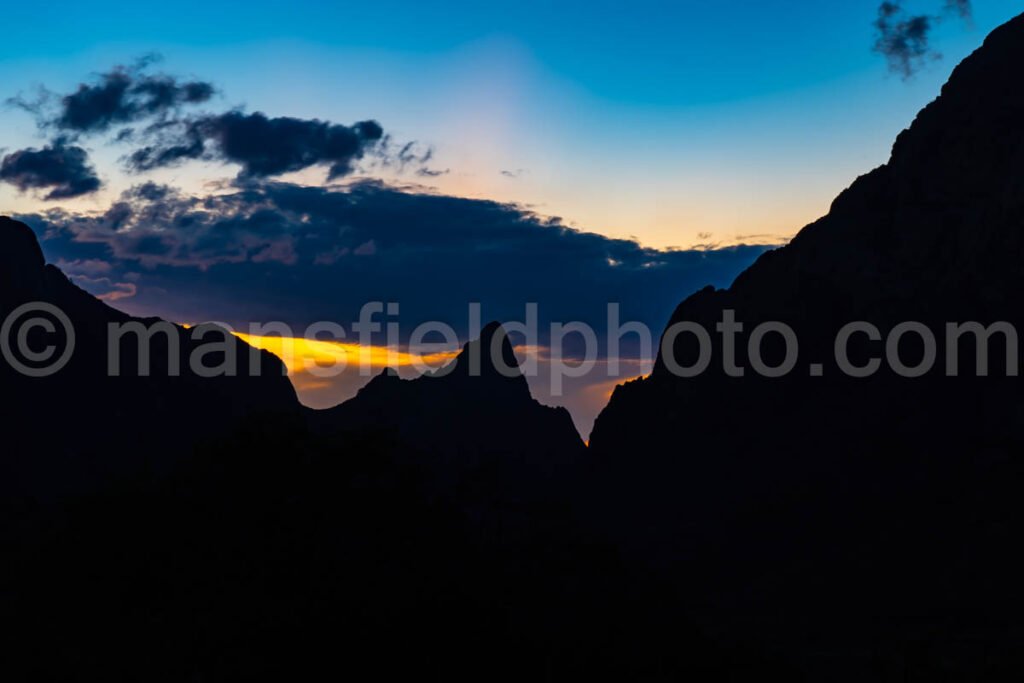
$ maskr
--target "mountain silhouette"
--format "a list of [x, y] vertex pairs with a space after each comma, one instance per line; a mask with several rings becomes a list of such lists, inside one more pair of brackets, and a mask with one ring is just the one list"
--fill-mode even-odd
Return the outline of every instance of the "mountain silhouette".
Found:
[[352, 399], [332, 409], [310, 413], [314, 431], [337, 438], [364, 438], [372, 434], [393, 444], [395, 451], [428, 464], [442, 486], [484, 486], [491, 496], [500, 488], [508, 494], [534, 489], [569, 473], [569, 467], [583, 458], [585, 447], [566, 409], [543, 406], [533, 398], [504, 328], [495, 321], [484, 327], [479, 338], [466, 344], [459, 355], [440, 370], [406, 381], [389, 368], [377, 376]]
[[[584, 448], [566, 409], [540, 406], [533, 398], [503, 328], [492, 322], [449, 366], [416, 380], [404, 381], [387, 371], [373, 380], [354, 399], [326, 412], [302, 410], [280, 360], [266, 352], [258, 352], [222, 330], [211, 328], [208, 337], [195, 337], [190, 329], [162, 324], [174, 336], [175, 353], [166, 333], [156, 333], [149, 339], [126, 333], [118, 345], [120, 374], [111, 377], [108, 326], [138, 323], [151, 330], [162, 320], [131, 318], [82, 291], [45, 259], [33, 231], [24, 224], [0, 217], [0, 319], [5, 319], [21, 305], [51, 304], [66, 315], [74, 330], [74, 347], [68, 366], [48, 377], [27, 377], [5, 362], [0, 367], [12, 427], [5, 436], [9, 454], [2, 462], [7, 495], [66, 492], [102, 481], [164, 470], [201, 441], [227, 433], [254, 416], [307, 416], [316, 433], [340, 439], [380, 439], [411, 459], [420, 458], [433, 477], [453, 483], [468, 478], [528, 484], [531, 479], [546, 480], [580, 456]], [[228, 353], [212, 350], [201, 356], [201, 368], [194, 367], [194, 354], [206, 344], [226, 340], [234, 349], [233, 371], [207, 378], [203, 368], [218, 368]], [[66, 348], [68, 338], [59, 322], [50, 334], [33, 327], [28, 337], [30, 350]], [[147, 372], [139, 373], [139, 357], [148, 348]]]
[[[234, 337], [214, 331], [199, 341], [181, 326], [167, 326], [178, 348], [174, 353], [168, 333], [154, 334], [149, 353], [148, 373], [139, 373], [139, 355], [146, 350], [138, 335], [125, 334], [118, 345], [120, 356], [119, 376], [109, 373], [108, 325], [139, 323], [148, 328], [161, 321], [134, 319], [110, 307], [74, 285], [56, 266], [46, 264], [35, 234], [24, 224], [5, 217], [0, 218], [0, 320], [6, 320], [19, 306], [45, 304], [58, 308], [74, 328], [74, 345], [66, 367], [47, 377], [28, 377], [5, 361], [0, 363], [0, 386], [6, 407], [4, 456], [0, 461], [0, 490], [11, 496], [49, 496], [79, 491], [116, 478], [163, 471], [202, 439], [233, 430], [239, 421], [258, 415], [298, 413], [299, 403], [280, 361], [269, 353], [257, 352]], [[207, 377], [198, 375], [191, 361], [197, 348], [219, 340], [232, 344], [239, 363], [232, 376]], [[52, 334], [35, 326], [27, 331], [28, 350], [37, 354], [52, 346], [56, 355], [68, 347], [68, 334], [51, 314], [26, 312], [11, 325], [39, 316], [52, 322]], [[228, 353], [214, 350], [200, 360], [203, 367], [216, 369]], [[12, 331], [8, 352], [24, 361]], [[170, 372], [175, 363], [181, 372]]]
[[[726, 290], [702, 289], [679, 305], [668, 326], [694, 321], [710, 333], [714, 359], [700, 376], [686, 378], [671, 369], [691, 366], [701, 358], [695, 335], [682, 332], [663, 348], [651, 376], [619, 387], [597, 421], [590, 443], [596, 467], [595, 511], [639, 552], [701, 586], [701, 601], [748, 616], [763, 631], [768, 613], [776, 623], [813, 623], [818, 635], [843, 629], [844, 646], [855, 647], [851, 632], [878, 634], [866, 620], [889, 618], [900, 638], [911, 631], [909, 614], [938, 635], [925, 646], [949, 653], [949, 671], [972, 670], [952, 643], [972, 629], [991, 637], [992, 623], [1021, 620], [1020, 563], [1012, 539], [1024, 530], [1024, 509], [1019, 502], [1024, 476], [1024, 384], [1012, 373], [1017, 346], [998, 333], [990, 339], [988, 376], [978, 376], [975, 337], [967, 333], [955, 349], [945, 343], [946, 323], [1024, 324], [1024, 90], [1015, 86], [1024, 70], [1024, 16], [997, 29], [954, 72], [938, 98], [897, 138], [889, 162], [860, 178], [834, 201], [829, 214], [805, 228], [786, 246], [764, 255]], [[860, 320], [874, 324], [884, 340], [907, 321], [927, 328], [938, 338], [935, 364], [921, 376], [909, 377], [887, 361], [885, 344], [860, 333], [850, 338], [849, 359], [858, 369], [879, 358], [882, 366], [871, 377], [849, 377], [836, 361], [835, 340], [843, 326]], [[759, 375], [748, 361], [749, 334], [760, 324], [777, 321], [792, 327], [799, 345], [793, 370], [776, 379]], [[723, 369], [724, 339], [715, 329], [728, 310], [745, 327], [735, 340], [742, 378]], [[912, 332], [897, 346], [903, 365], [928, 368], [924, 342]], [[762, 347], [765, 365], [778, 368], [787, 357], [781, 335], [766, 334]], [[947, 376], [948, 355], [958, 366], [958, 376]]]
[[[571, 519], [564, 502], [585, 450], [567, 412], [534, 402], [502, 326], [491, 323], [446, 369], [410, 382], [386, 373], [374, 379], [354, 400], [322, 413], [300, 409], [279, 360], [268, 354], [255, 355], [261, 374], [206, 378], [187, 363], [198, 343], [184, 327], [171, 328], [180, 346], [181, 376], [173, 376], [166, 337], [155, 337], [149, 375], [134, 372], [142, 346], [129, 340], [121, 347], [123, 375], [108, 377], [107, 325], [136, 322], [75, 287], [54, 266], [48, 266], [30, 229], [6, 218], [0, 224], [0, 313], [4, 318], [24, 303], [55, 305], [74, 325], [76, 342], [69, 366], [49, 377], [26, 377], [3, 363], [0, 376], [5, 408], [0, 499], [0, 539], [9, 560], [0, 564], [0, 622], [10, 634], [2, 672], [13, 680], [305, 680], [327, 676], [363, 679], [491, 680], [588, 679], [611, 673], [627, 680], [648, 680], [672, 672], [693, 672], [705, 680], [730, 680], [733, 671], [777, 669], [758, 652], [719, 648], [689, 626], [657, 581], [635, 579], [614, 548]], [[35, 328], [28, 338], [31, 351], [67, 343], [57, 326], [54, 333]], [[231, 338], [240, 358], [250, 358], [251, 348]]]

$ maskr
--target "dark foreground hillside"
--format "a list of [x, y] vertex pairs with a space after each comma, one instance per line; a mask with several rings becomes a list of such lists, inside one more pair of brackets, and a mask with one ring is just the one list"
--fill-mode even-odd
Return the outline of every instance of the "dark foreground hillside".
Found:
[[614, 549], [574, 525], [563, 510], [548, 507], [522, 511], [506, 528], [483, 528], [458, 500], [439, 500], [425, 493], [422, 471], [392, 461], [393, 444], [350, 443], [344, 448], [326, 447], [298, 425], [262, 423], [199, 449], [173, 476], [157, 484], [120, 486], [55, 509], [5, 509], [1, 604], [4, 622], [13, 627], [5, 641], [5, 670], [17, 680], [205, 680], [302, 680], [349, 677], [361, 680], [561, 680], [610, 675], [631, 680], [732, 680], [733, 672], [775, 670], [779, 665], [747, 650], [713, 643], [687, 623], [668, 591], [625, 564]]
[[[702, 290], [679, 305], [669, 325], [696, 321], [713, 334], [714, 360], [704, 374], [687, 380], [670, 372], [671, 359], [689, 367], [699, 355], [692, 335], [683, 333], [661, 354], [652, 377], [620, 387], [598, 420], [590, 444], [596, 465], [595, 513], [632, 552], [666, 568], [681, 587], [702, 586], [686, 598], [708, 623], [778, 641], [825, 680], [828, 670], [860, 671], [855, 680], [870, 680], [874, 667], [907, 672], [908, 680], [990, 680], [1004, 668], [1019, 672], [1024, 596], [1018, 539], [1024, 534], [1024, 381], [1019, 376], [1019, 341], [998, 331], [986, 339], [968, 331], [956, 347], [946, 343], [947, 323], [1024, 330], [1024, 16], [992, 32], [980, 49], [958, 66], [940, 95], [897, 139], [889, 162], [857, 180], [838, 197], [827, 216], [808, 226], [789, 245], [764, 255], [727, 290]], [[746, 357], [751, 331], [764, 322], [785, 322], [796, 333], [792, 370], [780, 378], [761, 377]], [[871, 376], [854, 377], [841, 369], [834, 349], [840, 330], [849, 323], [871, 322], [877, 338], [859, 331], [847, 346], [852, 367], [883, 361]], [[745, 326], [734, 338], [743, 355], [744, 377], [726, 376], [722, 338], [715, 332], [728, 311]], [[786, 360], [780, 335], [769, 333], [763, 345], [765, 365], [778, 368]], [[906, 332], [896, 349], [909, 372], [887, 361], [886, 339]], [[933, 366], [918, 330], [926, 328], [936, 337]], [[979, 372], [978, 348], [988, 345], [988, 368]]]

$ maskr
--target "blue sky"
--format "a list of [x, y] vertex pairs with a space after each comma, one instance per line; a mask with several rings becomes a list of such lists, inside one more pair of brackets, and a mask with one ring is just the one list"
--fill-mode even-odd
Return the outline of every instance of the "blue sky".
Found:
[[[871, 51], [877, 2], [646, 2], [631, 2], [269, 3], [184, 2], [160, 5], [133, 3], [21, 3], [5, 10], [8, 30], [0, 50], [0, 80], [11, 93], [42, 84], [63, 92], [93, 73], [153, 51], [163, 54], [165, 70], [209, 79], [221, 87], [224, 104], [286, 115], [348, 121], [374, 117], [398, 137], [434, 146], [438, 166], [451, 171], [431, 183], [448, 194], [519, 202], [582, 227], [658, 247], [784, 239], [825, 211], [832, 197], [857, 175], [885, 161], [893, 138], [936, 93], [955, 63], [978, 45], [987, 31], [1020, 11], [1019, 3], [991, 0], [976, 1], [972, 28], [950, 21], [937, 28], [932, 43], [944, 56], [908, 82], [888, 72], [883, 58]], [[9, 110], [2, 113], [3, 148], [33, 141], [34, 128], [24, 115]], [[32, 199], [3, 187], [0, 200], [23, 210]], [[908, 2], [908, 10], [936, 11], [933, 2]], [[101, 149], [93, 153], [113, 165], [114, 151]]]

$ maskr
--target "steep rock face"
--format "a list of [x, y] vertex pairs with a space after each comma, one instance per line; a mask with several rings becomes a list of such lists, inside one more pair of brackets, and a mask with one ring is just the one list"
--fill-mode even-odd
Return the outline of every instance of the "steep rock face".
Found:
[[[945, 323], [1010, 321], [1020, 330], [1024, 320], [1024, 98], [1024, 16], [993, 31], [982, 48], [958, 66], [941, 94], [897, 140], [889, 163], [860, 178], [836, 199], [829, 214], [803, 230], [789, 245], [764, 255], [727, 290], [704, 289], [680, 304], [669, 323], [698, 322], [712, 335], [714, 353], [709, 370], [691, 379], [675, 376], [663, 352], [651, 377], [619, 387], [595, 426], [591, 441], [603, 513], [614, 524], [647, 532], [629, 539], [664, 562], [689, 561], [711, 595], [743, 605], [784, 603], [796, 611], [841, 603], [862, 610], [948, 609], [952, 605], [986, 609], [1013, 595], [1003, 545], [1022, 526], [1017, 490], [1024, 482], [1024, 388], [1019, 377], [1006, 377], [1006, 345], [997, 334], [990, 348], [990, 377], [975, 377], [975, 347], [969, 334], [958, 349], [959, 377], [946, 377]], [[859, 334], [850, 340], [849, 357], [856, 367], [880, 357], [883, 368], [870, 378], [846, 377], [835, 361], [834, 341], [841, 327], [854, 321], [870, 321], [886, 337], [897, 324], [913, 320], [928, 326], [939, 342], [935, 367], [921, 378], [901, 377], [886, 364], [884, 343]], [[800, 349], [794, 369], [782, 378], [759, 377], [748, 362], [749, 331], [767, 320], [784, 322], [796, 332]], [[722, 369], [723, 345], [715, 326], [730, 309], [745, 329], [736, 336], [737, 358], [746, 375], [732, 378]], [[693, 335], [683, 334], [672, 344], [673, 358], [686, 367], [699, 357]], [[902, 362], [915, 367], [924, 356], [919, 338], [910, 333], [900, 346]], [[767, 365], [778, 366], [785, 354], [778, 335], [768, 334], [762, 347]], [[987, 568], [989, 583], [972, 579], [977, 561]]]
[[[677, 393], [690, 410], [719, 412], [737, 420], [734, 402], [763, 386], [774, 395], [793, 387], [828, 388], [835, 371], [833, 341], [842, 324], [865, 320], [878, 326], [884, 335], [897, 322], [920, 321], [931, 324], [941, 343], [945, 322], [1019, 320], [1023, 312], [1019, 304], [1024, 278], [1024, 93], [1017, 86], [1024, 63], [1024, 16], [997, 29], [979, 50], [957, 68], [942, 93], [897, 140], [889, 163], [860, 178], [836, 200], [829, 214], [800, 232], [788, 246], [764, 255], [727, 290], [704, 289], [680, 304], [670, 322], [693, 321], [703, 324], [715, 340], [715, 357], [708, 372], [693, 380], [674, 377], [661, 356], [652, 378], [621, 387], [598, 422], [592, 444], [598, 452], [646, 440], [665, 423], [663, 411], [678, 412], [680, 401], [661, 402], [660, 392]], [[792, 375], [782, 380], [758, 381], [750, 369], [742, 380], [722, 377], [720, 343], [715, 328], [725, 310], [734, 310], [745, 331], [737, 337], [740, 360], [746, 357], [746, 334], [762, 321], [782, 321], [799, 331], [800, 359]], [[773, 401], [758, 411], [768, 421], [793, 420], [797, 407]], [[695, 357], [690, 336], [683, 334], [673, 349], [683, 365]], [[825, 380], [808, 381], [809, 363], [825, 364]], [[920, 395], [926, 379], [905, 382], [901, 390]], [[879, 357], [880, 347], [858, 349], [853, 339], [851, 356], [859, 361], [858, 350]], [[845, 391], [872, 383], [835, 378]], [[702, 433], [699, 421], [671, 426]], [[728, 393], [729, 404], [711, 405], [721, 393]], [[933, 374], [943, 374], [946, 360], [940, 356]], [[904, 354], [908, 364], [915, 364], [912, 347]], [[773, 357], [768, 339], [765, 360]], [[964, 363], [964, 372], [973, 371], [973, 363]], [[1015, 423], [1004, 430], [1017, 435]], [[817, 398], [807, 409], [816, 412]], [[1002, 353], [991, 354], [998, 365]]]
[[[75, 286], [55, 266], [47, 265], [33, 232], [25, 224], [0, 217], [0, 320], [5, 320], [21, 305], [43, 303], [57, 307], [67, 318], [74, 330], [74, 348], [66, 367], [48, 377], [30, 377], [15, 369], [6, 358], [0, 363], [0, 387], [5, 403], [2, 490], [6, 495], [36, 497], [83, 490], [111, 479], [159, 470], [189, 451], [199, 440], [232, 429], [240, 419], [263, 414], [297, 414], [300, 405], [280, 361], [268, 353], [257, 353], [240, 341], [231, 339], [238, 362], [236, 376], [201, 377], [191, 369], [193, 351], [218, 338], [215, 334], [197, 341], [183, 328], [172, 327], [178, 353], [169, 353], [169, 337], [163, 333], [153, 336], [148, 377], [138, 373], [139, 337], [127, 335], [121, 345], [120, 376], [110, 376], [108, 325], [135, 322], [150, 326], [158, 320], [136, 320], [110, 307]], [[49, 314], [28, 313], [12, 321], [9, 350], [30, 367], [37, 366], [19, 353], [16, 334], [20, 324], [35, 316], [49, 320], [54, 326], [54, 334], [33, 327], [27, 337], [31, 351], [39, 352], [51, 346], [58, 356], [67, 346], [68, 338], [59, 322]], [[201, 360], [204, 367], [217, 368], [225, 354], [212, 352]], [[172, 357], [176, 357], [181, 373], [169, 372]]]
[[387, 371], [373, 379], [355, 398], [333, 409], [312, 414], [311, 421], [317, 431], [327, 434], [393, 439], [396, 447], [425, 459], [452, 484], [461, 484], [467, 478], [503, 487], [530, 480], [541, 481], [552, 477], [583, 454], [584, 446], [566, 409], [545, 407], [533, 399], [503, 327], [493, 322], [482, 331], [480, 338], [467, 344], [453, 362], [436, 373], [406, 381]]
[[4, 217], [0, 217], [0, 239], [3, 239], [3, 248], [0, 252], [0, 302], [12, 302], [26, 299], [32, 293], [40, 290], [42, 286], [42, 275], [45, 264], [43, 254], [33, 232], [25, 225]]

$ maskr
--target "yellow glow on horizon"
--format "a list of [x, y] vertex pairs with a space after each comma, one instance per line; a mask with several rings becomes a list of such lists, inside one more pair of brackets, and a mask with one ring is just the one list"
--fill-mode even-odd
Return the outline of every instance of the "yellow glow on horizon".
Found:
[[238, 338], [256, 348], [270, 352], [282, 360], [290, 374], [300, 374], [317, 367], [369, 367], [375, 369], [413, 367], [425, 367], [436, 368], [457, 356], [458, 351], [423, 354], [419, 354], [381, 346], [362, 346], [356, 343], [275, 336], [260, 336], [236, 333]]

